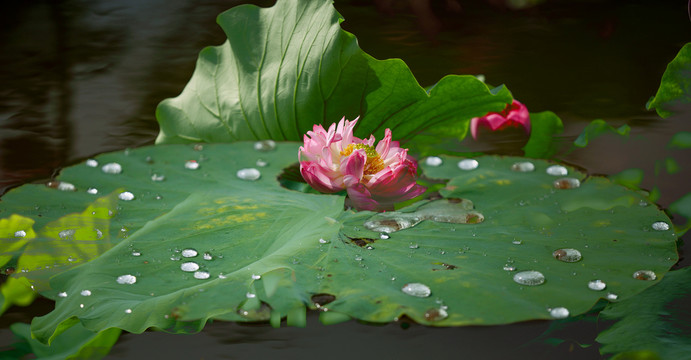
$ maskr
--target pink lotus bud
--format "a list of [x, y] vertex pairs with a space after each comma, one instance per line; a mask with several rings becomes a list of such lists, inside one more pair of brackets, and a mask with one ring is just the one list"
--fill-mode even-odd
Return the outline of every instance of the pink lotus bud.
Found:
[[508, 104], [500, 113], [491, 112], [482, 117], [472, 118], [470, 124], [470, 130], [473, 138], [477, 140], [478, 131], [479, 127], [485, 127], [493, 131], [501, 130], [510, 127], [524, 128], [527, 134], [531, 132], [531, 127], [529, 113], [526, 107], [521, 103], [514, 99], [512, 104]]
[[302, 176], [312, 187], [321, 192], [334, 193], [345, 189], [353, 206], [359, 210], [367, 210], [378, 211], [393, 210], [394, 203], [413, 198], [423, 193], [426, 189], [416, 183], [417, 164], [415, 160], [407, 156], [407, 149], [400, 148], [398, 142], [391, 140], [392, 135], [390, 129], [385, 129], [385, 137], [374, 147], [375, 138], [360, 139], [352, 135], [358, 119], [349, 121], [344, 118], [337, 124], [332, 124], [327, 131], [320, 125], [316, 125], [304, 137], [304, 145], [300, 147], [298, 154]]

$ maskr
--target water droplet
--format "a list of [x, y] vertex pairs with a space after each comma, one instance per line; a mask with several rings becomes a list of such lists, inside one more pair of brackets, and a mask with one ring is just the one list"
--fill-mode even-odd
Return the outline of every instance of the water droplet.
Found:
[[380, 233], [380, 239], [385, 240], [389, 239], [390, 237], [390, 235], [384, 232]]
[[508, 264], [505, 264], [503, 268], [504, 271], [508, 271], [511, 272], [516, 271], [516, 267], [512, 265]]
[[155, 182], [160, 182], [165, 180], [165, 175], [158, 174], [154, 173], [151, 177], [151, 180]]
[[418, 246], [420, 245], [411, 243], [409, 246], [410, 249], [417, 249], [420, 247]]
[[545, 278], [543, 274], [537, 271], [531, 270], [529, 271], [525, 271], [519, 272], [514, 275], [513, 280], [517, 283], [522, 285], [535, 286], [543, 284], [545, 282]]
[[207, 279], [210, 277], [210, 273], [205, 271], [196, 271], [194, 274], [194, 278], [202, 280]]
[[61, 292], [57, 294], [57, 296], [63, 298], [65, 298], [69, 295], [65, 292]]
[[529, 162], [518, 162], [513, 164], [511, 168], [513, 171], [522, 172], [531, 172], [535, 170], [535, 167], [533, 163]]
[[225, 279], [227, 278], [226, 275], [222, 274], [224, 273], [219, 273], [218, 278], [221, 279]]
[[268, 162], [262, 159], [258, 159], [256, 162], [256, 166], [260, 167], [264, 167], [268, 166]]
[[653, 223], [652, 226], [653, 229], [659, 231], [665, 231], [670, 229], [670, 227], [668, 223], [662, 221], [658, 221]]
[[465, 159], [458, 162], [458, 167], [462, 170], [472, 170], [476, 169], [479, 165], [478, 161], [474, 159]]
[[618, 295], [613, 293], [608, 293], [606, 296], [607, 299], [611, 301], [614, 301], [618, 299]]
[[644, 200], [640, 200], [638, 204], [638, 205], [642, 207], [646, 207], [650, 204], [648, 202]]
[[512, 244], [516, 245], [520, 245], [524, 242], [521, 240], [514, 239], [512, 242]]
[[565, 262], [579, 262], [582, 258], [580, 251], [570, 248], [565, 248], [563, 249], [559, 249], [554, 251], [552, 255], [556, 259]]
[[364, 226], [370, 230], [377, 232], [390, 233], [412, 227], [423, 221], [418, 217], [408, 213], [399, 213], [395, 214], [391, 213], [381, 213], [374, 216], [365, 222]]
[[95, 231], [97, 239], [99, 239], [103, 238], [103, 234], [101, 230], [99, 229], [95, 229]]
[[183, 249], [181, 253], [182, 257], [188, 258], [192, 257], [196, 257], [198, 254], [198, 252], [196, 250], [192, 249]]
[[420, 283], [408, 283], [410, 284], [405, 284], [401, 290], [406, 294], [413, 296], [420, 297], [429, 297], [431, 294], [431, 289], [424, 284]]
[[98, 194], [98, 189], [93, 187], [91, 187], [87, 189], [87, 193], [90, 194], [94, 195]]
[[249, 299], [255, 298], [256, 296], [256, 294], [248, 292], [247, 291], [246, 296]]
[[84, 304], [80, 304], [80, 306], [79, 304], [80, 308], [84, 308]]
[[92, 294], [90, 290], [82, 290], [80, 293], [81, 296], [91, 296]]
[[428, 157], [425, 160], [426, 165], [434, 167], [438, 167], [438, 166], [442, 165], [443, 161], [440, 157], [432, 156]]
[[564, 166], [558, 165], [551, 165], [553, 166], [549, 166], [546, 170], [546, 173], [553, 176], [564, 176], [568, 175], [568, 170]]
[[329, 241], [322, 238], [320, 238], [319, 241], [320, 244], [324, 244], [329, 243]]
[[73, 262], [77, 261], [77, 258], [73, 257], [74, 256], [69, 256], [67, 259], [68, 262]]
[[589, 281], [588, 286], [589, 289], [597, 291], [601, 291], [605, 289], [606, 287], [606, 283], [598, 279], [599, 280], [595, 280]]
[[244, 169], [238, 170], [236, 174], [237, 177], [243, 180], [254, 181], [258, 180], [261, 176], [261, 175], [260, 171], [254, 168], [246, 168]]
[[639, 270], [633, 273], [633, 277], [634, 279], [651, 281], [656, 280], [657, 276], [656, 275], [653, 271], [649, 270]]
[[366, 248], [368, 250], [374, 250], [374, 247], [370, 245], [367, 245]]
[[26, 236], [26, 232], [23, 230], [19, 230], [14, 233], [14, 237], [21, 238], [25, 237]]
[[213, 256], [208, 252], [205, 252], [203, 255], [203, 259], [208, 261], [213, 260]]
[[357, 261], [361, 261], [363, 260], [362, 256], [358, 255], [357, 255], [353, 258]]
[[123, 311], [127, 314], [131, 314], [132, 313], [132, 309], [127, 309]]
[[261, 279], [261, 275], [252, 274], [251, 277], [253, 280], [257, 280]]
[[59, 232], [58, 236], [62, 239], [68, 239], [73, 240], [73, 237], [76, 231], [75, 229], [67, 229]]
[[262, 151], [264, 152], [274, 150], [276, 147], [276, 143], [272, 140], [262, 140], [254, 143], [254, 149], [258, 151]]
[[188, 272], [196, 271], [199, 269], [199, 265], [197, 263], [193, 262], [186, 262], [181, 264], [181, 270]]
[[120, 193], [118, 196], [118, 198], [124, 201], [130, 201], [134, 199], [134, 194], [128, 191], [127, 191]]
[[98, 165], [98, 161], [94, 159], [87, 159], [85, 163], [86, 166], [91, 167], [97, 167]]
[[117, 278], [116, 280], [118, 284], [132, 284], [136, 283], [137, 279], [136, 276], [128, 274], [124, 275], [122, 275]]
[[439, 321], [447, 318], [448, 316], [446, 309], [442, 308], [434, 308], [426, 311], [424, 315], [426, 320], [431, 321]]
[[61, 191], [76, 191], [76, 189], [75, 185], [72, 184], [67, 182], [59, 182], [57, 185], [57, 189]]
[[120, 164], [119, 163], [111, 162], [113, 163], [108, 163], [102, 166], [101, 170], [105, 173], [108, 174], [119, 174], [122, 172], [122, 168]]
[[553, 318], [558, 319], [563, 319], [568, 317], [569, 315], [569, 310], [564, 307], [555, 307], [557, 308], [550, 309], [550, 314]]
[[181, 258], [181, 256], [177, 254], [173, 254], [172, 256], [171, 254], [170, 260], [175, 261], [179, 261]]
[[133, 250], [131, 254], [131, 255], [136, 257], [141, 256], [141, 252], [137, 250]]
[[578, 179], [574, 178], [563, 178], [556, 180], [553, 182], [553, 186], [557, 189], [572, 189], [580, 187], [580, 182]]
[[195, 160], [189, 160], [185, 162], [184, 166], [186, 169], [193, 170], [197, 170], [200, 166], [200, 164]]

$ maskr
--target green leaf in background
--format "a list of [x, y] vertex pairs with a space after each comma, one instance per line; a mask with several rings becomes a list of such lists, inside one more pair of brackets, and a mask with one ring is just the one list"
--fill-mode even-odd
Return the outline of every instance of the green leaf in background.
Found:
[[691, 148], [691, 132], [677, 132], [672, 138], [669, 143], [668, 147], [672, 148], [681, 149], [686, 149]]
[[530, 114], [531, 126], [532, 130], [530, 136], [529, 141], [523, 149], [525, 157], [550, 159], [557, 151], [559, 145], [557, 136], [563, 132], [563, 125], [560, 118], [555, 114], [548, 111]]
[[620, 354], [613, 359], [680, 359], [687, 358], [691, 352], [691, 339], [688, 335], [691, 331], [691, 314], [686, 306], [691, 296], [691, 268], [686, 268], [669, 272], [664, 279], [654, 286], [647, 289], [638, 296], [611, 304], [601, 313], [601, 318], [608, 320], [618, 320], [613, 326], [598, 335], [597, 340], [602, 345], [600, 350], [602, 354]]
[[[95, 333], [78, 324], [65, 331], [52, 342], [50, 346], [44, 344], [32, 338], [29, 324], [19, 323], [14, 323], [10, 328], [14, 334], [22, 340], [21, 343], [13, 344], [13, 347], [28, 350], [24, 355], [33, 354], [35, 359], [46, 360], [80, 359], [89, 360], [93, 360], [100, 359], [106, 356], [119, 337], [121, 330], [115, 328], [107, 329], [99, 333]], [[20, 354], [15, 354], [15, 358], [24, 358], [24, 356], [16, 356]], [[0, 352], [0, 359], [4, 354]]]
[[[588, 177], [577, 170], [542, 161], [508, 157], [484, 157], [458, 165], [460, 158], [443, 157], [441, 166], [422, 165], [428, 178], [451, 179], [440, 192], [448, 200], [422, 201], [396, 212], [380, 213], [343, 211], [344, 196], [305, 194], [280, 187], [275, 177], [296, 161], [297, 143], [281, 143], [267, 151], [263, 144], [163, 145], [101, 155], [91, 161], [64, 169], [58, 180], [73, 184], [76, 190], [67, 192], [30, 183], [5, 194], [0, 211], [4, 214], [16, 213], [36, 221], [37, 240], [50, 237], [58, 223], [72, 230], [70, 219], [88, 209], [110, 208], [108, 238], [117, 243], [98, 257], [65, 271], [53, 266], [49, 289], [42, 293], [56, 300], [56, 310], [32, 322], [32, 333], [43, 343], [80, 323], [93, 332], [115, 327], [137, 334], [151, 327], [172, 332], [198, 332], [209, 319], [236, 321], [268, 321], [277, 326], [284, 317], [291, 325], [304, 326], [305, 308], [329, 310], [323, 321], [336, 322], [350, 317], [372, 322], [388, 322], [405, 315], [420, 323], [439, 326], [499, 324], [580, 314], [588, 311], [599, 299], [616, 296], [623, 300], [656, 283], [676, 260], [676, 237], [665, 214], [639, 194], [599, 177]], [[122, 172], [114, 174], [89, 165], [119, 163]], [[91, 232], [77, 232], [64, 242], [90, 241]], [[541, 285], [527, 285], [534, 274], [522, 271], [538, 271], [545, 277]], [[637, 280], [639, 270], [653, 271], [657, 280]], [[101, 197], [86, 190], [93, 188], [104, 194], [117, 194], [117, 204], [107, 202], [113, 195]], [[406, 222], [417, 226], [397, 231], [380, 226], [404, 226]], [[578, 261], [566, 262], [576, 250], [582, 255]], [[33, 270], [23, 275], [31, 280]]]
[[680, 236], [682, 235], [691, 228], [691, 193], [688, 193], [682, 197], [674, 202], [670, 205], [669, 209], [673, 214], [677, 214], [682, 216], [686, 219], [686, 223], [677, 230], [680, 234]]
[[656, 94], [648, 103], [645, 107], [649, 110], [655, 109], [661, 117], [666, 118], [674, 114], [673, 111], [676, 106], [691, 103], [691, 43], [687, 43], [682, 48], [674, 59], [668, 65], [662, 77], [660, 86]]
[[615, 128], [604, 121], [605, 120], [597, 119], [591, 122], [582, 132], [574, 142], [574, 145], [582, 148], [587, 146], [590, 141], [598, 137], [603, 134], [608, 132], [612, 132], [621, 136], [628, 137], [631, 128], [627, 125], [623, 125], [618, 128]]
[[445, 76], [428, 94], [417, 82], [405, 63], [398, 59], [379, 61], [360, 50], [355, 37], [340, 28], [341, 18], [329, 1], [314, 0], [308, 1], [284, 0], [269, 8], [261, 8], [251, 5], [238, 6], [221, 14], [217, 20], [229, 39], [223, 45], [204, 49], [200, 54], [195, 71], [187, 86], [178, 97], [165, 100], [158, 106], [156, 115], [161, 127], [157, 143], [221, 142], [263, 139], [298, 140], [316, 124], [328, 125], [345, 117], [352, 119], [362, 117], [355, 134], [361, 137], [375, 136], [381, 139], [385, 128], [391, 128], [398, 139], [404, 141], [423, 131], [452, 125], [464, 131], [457, 136], [464, 136], [470, 118], [501, 110], [512, 99], [509, 91], [503, 87], [492, 90], [473, 76]]
[[628, 188], [636, 190], [640, 189], [640, 185], [643, 180], [644, 174], [643, 170], [635, 168], [627, 169], [617, 174], [611, 175], [609, 177], [612, 181], [616, 183], [627, 187]]

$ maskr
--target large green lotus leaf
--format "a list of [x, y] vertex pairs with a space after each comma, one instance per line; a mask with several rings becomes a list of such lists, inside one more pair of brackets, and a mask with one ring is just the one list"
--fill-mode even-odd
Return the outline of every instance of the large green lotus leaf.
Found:
[[221, 14], [217, 20], [229, 39], [222, 45], [205, 48], [199, 56], [194, 74], [181, 94], [175, 98], [164, 100], [157, 109], [156, 115], [161, 127], [157, 143], [224, 142], [261, 139], [298, 140], [316, 124], [329, 125], [345, 116], [351, 120], [358, 116], [362, 118], [356, 131], [356, 136], [367, 137], [372, 134], [381, 139], [385, 128], [391, 128], [398, 140], [405, 140], [428, 128], [453, 124], [463, 130], [459, 135], [464, 136], [469, 118], [501, 110], [512, 96], [504, 86], [492, 90], [473, 76], [446, 76], [428, 94], [417, 82], [407, 66], [400, 59], [376, 60], [358, 48], [356, 37], [340, 28], [341, 18], [329, 1], [315, 0], [308, 1], [280, 0], [272, 8], [261, 8], [251, 5], [241, 5]]
[[[253, 143], [198, 145], [163, 145], [98, 156], [99, 165], [116, 161], [123, 167], [120, 174], [106, 174], [99, 168], [80, 164], [64, 169], [58, 180], [73, 183], [77, 192], [66, 192], [38, 185], [27, 185], [11, 191], [2, 200], [3, 213], [17, 212], [36, 221], [37, 234], [47, 234], [46, 229], [105, 201], [83, 190], [94, 186], [104, 194], [132, 193], [132, 200], [119, 199], [109, 220], [109, 238], [118, 243], [98, 257], [54, 276], [44, 294], [56, 300], [56, 310], [32, 322], [32, 332], [43, 342], [79, 323], [94, 332], [114, 327], [137, 333], [151, 327], [174, 332], [198, 331], [208, 319], [240, 321], [270, 320], [277, 325], [286, 316], [289, 324], [302, 325], [305, 307], [327, 309], [325, 317], [336, 318], [352, 317], [373, 322], [388, 322], [405, 315], [423, 324], [443, 326], [507, 323], [526, 320], [551, 318], [550, 308], [566, 307], [572, 315], [583, 313], [610, 292], [623, 300], [658, 282], [634, 279], [637, 270], [653, 270], [659, 280], [677, 259], [674, 233], [670, 230], [653, 230], [651, 223], [671, 221], [644, 197], [604, 178], [590, 178], [567, 166], [570, 177], [580, 180], [580, 187], [571, 189], [554, 188], [555, 177], [545, 172], [550, 163], [534, 160], [534, 172], [513, 171], [512, 166], [523, 158], [481, 157], [475, 170], [460, 170], [457, 158], [444, 157], [442, 166], [421, 165], [431, 178], [451, 179], [441, 192], [448, 200], [421, 201], [398, 211], [381, 214], [343, 210], [343, 196], [307, 194], [279, 187], [276, 175], [295, 162], [298, 143], [280, 143], [273, 151], [257, 151]], [[512, 280], [517, 271], [534, 270], [543, 273], [546, 283], [535, 286], [522, 285]], [[553, 251], [571, 247], [582, 252], [582, 261], [568, 263], [553, 258]], [[238, 178], [237, 171], [248, 168], [258, 168], [262, 176], [255, 181]], [[431, 294], [419, 298], [401, 290], [417, 282]], [[590, 290], [587, 282], [599, 279], [606, 283], [605, 291]], [[415, 227], [394, 231], [403, 218], [417, 223]], [[189, 159], [197, 160], [197, 170], [184, 167]], [[42, 192], [46, 206], [31, 197]], [[395, 226], [382, 236], [381, 225]], [[27, 213], [16, 210], [28, 202]], [[53, 206], [56, 197], [65, 209]], [[34, 214], [36, 204], [46, 211]], [[120, 235], [122, 226], [127, 226], [126, 237]], [[559, 188], [570, 182], [558, 181]], [[39, 224], [37, 219], [52, 218]]]
[[655, 109], [658, 114], [664, 118], [674, 115], [675, 107], [686, 104], [691, 103], [691, 43], [687, 43], [682, 48], [674, 59], [668, 65], [662, 77], [660, 86], [655, 96], [646, 105], [647, 109]]

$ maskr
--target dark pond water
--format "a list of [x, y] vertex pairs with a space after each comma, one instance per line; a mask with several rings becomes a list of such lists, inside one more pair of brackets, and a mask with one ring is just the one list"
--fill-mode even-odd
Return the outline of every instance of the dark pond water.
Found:
[[[642, 168], [646, 174], [643, 187], [661, 189], [660, 205], [664, 208], [689, 190], [691, 160], [682, 152], [665, 148], [674, 132], [691, 130], [691, 108], [665, 121], [645, 109], [645, 103], [656, 91], [665, 66], [691, 37], [691, 29], [685, 1], [547, 1], [537, 7], [519, 10], [493, 5], [502, 1], [458, 1], [431, 1], [377, 1], [336, 1], [336, 7], [346, 19], [342, 27], [358, 36], [361, 47], [376, 58], [402, 57], [423, 86], [433, 84], [446, 74], [484, 74], [490, 84], [506, 84], [517, 98], [532, 111], [554, 110], [565, 123], [564, 141], [573, 141], [588, 122], [599, 117], [615, 125], [629, 124], [632, 128], [630, 138], [602, 137], [584, 149], [565, 155], [563, 159], [598, 174], [613, 174], [628, 168]], [[239, 3], [235, 1], [143, 1], [139, 0], [3, 2], [0, 6], [0, 155], [0, 193], [21, 183], [48, 178], [65, 166], [98, 153], [152, 144], [158, 130], [153, 111], [160, 100], [178, 95], [191, 75], [198, 52], [205, 46], [223, 43], [224, 35], [214, 22], [217, 14]], [[311, 313], [306, 329], [284, 328], [274, 329], [266, 325], [210, 324], [200, 335], [180, 336], [150, 332], [140, 335], [124, 335], [109, 355], [110, 359], [187, 358], [195, 359], [298, 358], [309, 356], [329, 358], [500, 358], [599, 358], [595, 337], [606, 326], [591, 316], [547, 336], [567, 340], [556, 347], [539, 338], [553, 323], [533, 322], [505, 326], [438, 329], [411, 324], [366, 325], [354, 322], [323, 327]], [[28, 308], [13, 308], [0, 319], [2, 346], [11, 342], [8, 325], [50, 311], [53, 303], [43, 300]], [[668, 157], [675, 158], [682, 170], [674, 175], [654, 171], [658, 162]], [[487, 151], [515, 150], [516, 142], [480, 144]], [[684, 257], [678, 267], [690, 265]]]

